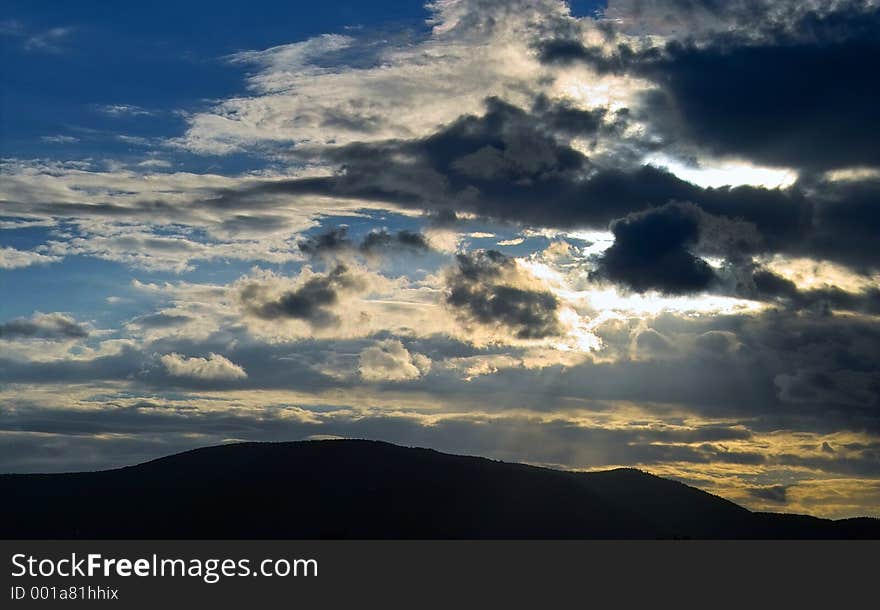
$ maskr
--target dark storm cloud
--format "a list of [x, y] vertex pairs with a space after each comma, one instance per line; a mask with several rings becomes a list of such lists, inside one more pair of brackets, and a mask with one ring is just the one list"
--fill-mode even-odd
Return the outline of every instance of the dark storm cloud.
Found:
[[261, 285], [254, 283], [246, 285], [241, 291], [240, 296], [247, 311], [254, 316], [267, 320], [284, 319], [296, 319], [305, 321], [316, 327], [327, 327], [336, 325], [340, 319], [331, 309], [338, 303], [340, 291], [356, 288], [360, 285], [361, 280], [350, 272], [345, 265], [339, 264], [327, 273], [311, 277], [295, 290], [289, 291], [274, 299], [263, 300]]
[[707, 50], [683, 45], [667, 49], [668, 57], [655, 68], [672, 98], [671, 102], [681, 114], [681, 132], [700, 146], [720, 154], [738, 154], [762, 163], [821, 169], [880, 163], [880, 154], [874, 136], [880, 129], [877, 107], [880, 103], [880, 84], [865, 73], [865, 65], [880, 59], [879, 23], [872, 40], [816, 45], [789, 44], [728, 49], [722, 48]]
[[753, 223], [761, 233], [768, 249], [800, 239], [811, 218], [812, 206], [798, 189], [774, 190], [746, 186], [705, 189], [684, 181], [665, 170], [650, 166], [599, 166], [566, 142], [570, 136], [560, 137], [560, 123], [586, 130], [581, 136], [589, 137], [605, 113], [591, 113], [538, 101], [530, 113], [494, 98], [488, 100], [484, 116], [463, 116], [424, 139], [353, 144], [323, 150], [324, 159], [341, 167], [336, 175], [264, 183], [241, 190], [220, 191], [204, 205], [235, 208], [247, 201], [262, 200], [265, 195], [308, 194], [379, 201], [398, 206], [428, 210], [438, 218], [451, 219], [456, 212], [466, 212], [485, 217], [540, 226], [565, 227], [607, 227], [610, 222], [631, 213], [677, 201], [690, 201], [708, 213]]
[[[853, 294], [833, 285], [802, 291], [792, 282], [756, 265], [752, 260], [754, 255], [777, 253], [834, 261], [865, 274], [880, 268], [880, 251], [870, 245], [880, 230], [876, 209], [880, 196], [880, 180], [864, 179], [838, 182], [821, 181], [807, 187], [808, 195], [795, 190], [786, 192], [747, 187], [735, 189], [707, 189], [700, 194], [699, 204], [674, 202], [631, 214], [610, 223], [616, 243], [599, 258], [595, 276], [611, 280], [638, 291], [653, 289], [673, 295], [708, 290], [753, 299], [773, 301], [794, 309], [836, 309], [876, 314], [880, 312], [880, 290], [872, 289]], [[714, 257], [725, 261], [722, 269], [714, 270], [703, 261], [704, 257]]]
[[88, 336], [88, 330], [65, 315], [52, 313], [54, 314], [39, 314], [29, 319], [23, 318], [14, 319], [0, 324], [0, 339], [22, 339], [35, 338], [53, 340], [63, 340], [84, 338]]
[[699, 292], [708, 289], [716, 279], [713, 269], [703, 260], [691, 252], [699, 239], [700, 218], [698, 209], [692, 205], [670, 204], [645, 212], [633, 214], [612, 224], [611, 228], [616, 241], [600, 258], [596, 275], [623, 284], [636, 291], [656, 290], [671, 294], [681, 294]]
[[683, 138], [712, 153], [740, 155], [759, 163], [819, 170], [880, 163], [880, 149], [876, 145], [876, 134], [880, 132], [880, 81], [870, 76], [870, 67], [880, 61], [880, 8], [863, 1], [838, 3], [833, 10], [810, 11], [791, 17], [792, 21], [755, 20], [749, 28], [716, 34], [704, 42], [674, 40], [663, 47], [633, 48], [621, 43], [610, 55], [568, 39], [548, 41], [539, 49], [541, 58], [550, 63], [588, 62], [601, 72], [628, 72], [652, 79], [665, 94], [649, 96], [645, 116], [657, 130], [671, 139]]
[[880, 268], [880, 250], [877, 246], [877, 237], [880, 233], [880, 214], [877, 209], [880, 204], [880, 179], [876, 178], [835, 182], [823, 182], [816, 185], [813, 197], [816, 201], [816, 210], [812, 228], [801, 246], [803, 253], [811, 254], [817, 258], [828, 258], [862, 271]]
[[[571, 198], [572, 185], [589, 165], [588, 158], [552, 136], [552, 124], [560, 122], [559, 113], [584, 113], [583, 125], [593, 126], [593, 115], [572, 109], [559, 109], [536, 116], [494, 98], [487, 101], [487, 112], [482, 116], [463, 116], [432, 135], [418, 140], [351, 144], [322, 151], [327, 160], [340, 165], [343, 171], [334, 176], [265, 183], [244, 191], [224, 191], [205, 203], [209, 205], [236, 207], [241, 197], [275, 193], [316, 194], [367, 199], [436, 211], [445, 217], [458, 210], [501, 218], [548, 224], [552, 215], [555, 223], [571, 225], [570, 215], [564, 208]], [[539, 212], [540, 205], [552, 210]], [[605, 222], [615, 216], [605, 214]]]
[[500, 325], [507, 328], [518, 338], [531, 339], [557, 335], [562, 332], [557, 316], [559, 300], [550, 292], [523, 288], [502, 283], [505, 274], [516, 274], [515, 262], [496, 251], [489, 250], [457, 255], [458, 267], [447, 276], [447, 303], [466, 319], [488, 325]]

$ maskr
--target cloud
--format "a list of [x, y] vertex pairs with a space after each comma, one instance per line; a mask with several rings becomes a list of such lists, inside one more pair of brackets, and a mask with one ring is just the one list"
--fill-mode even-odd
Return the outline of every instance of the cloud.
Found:
[[746, 490], [752, 496], [757, 499], [780, 504], [785, 504], [787, 500], [787, 496], [788, 486], [782, 485], [772, 485], [774, 486], [757, 487], [753, 487]]
[[880, 268], [880, 253], [870, 245], [880, 229], [880, 216], [876, 212], [876, 202], [880, 196], [880, 179], [870, 175], [864, 179], [821, 182], [815, 186], [816, 209], [812, 223], [813, 228], [799, 246], [794, 248], [795, 252], [818, 259], [829, 259], [862, 271]]
[[[768, 163], [811, 168], [833, 168], [880, 163], [880, 156], [866, 134], [878, 128], [878, 116], [875, 110], [880, 98], [880, 88], [874, 80], [865, 78], [863, 60], [880, 55], [877, 34], [880, 30], [880, 8], [852, 1], [829, 13], [807, 13], [781, 31], [775, 31], [757, 43], [745, 40], [738, 44], [720, 43], [702, 48], [686, 46], [667, 48], [667, 56], [649, 69], [655, 70], [682, 116], [681, 131], [699, 145], [724, 154], [737, 154]], [[720, 94], [721, 84], [736, 95]], [[826, 146], [815, 146], [815, 142], [827, 142]]]
[[375, 382], [390, 381], [388, 382], [406, 381], [416, 379], [428, 373], [431, 367], [431, 359], [422, 354], [409, 352], [400, 340], [394, 339], [387, 339], [361, 351], [358, 362], [358, 370], [361, 377], [366, 381]]
[[[693, 3], [664, 2], [659, 4], [686, 23], [679, 36], [659, 37], [660, 44], [646, 46], [644, 39], [622, 35], [608, 53], [601, 45], [583, 45], [579, 39], [550, 40], [541, 47], [542, 60], [552, 63], [587, 62], [600, 72], [627, 73], [652, 80], [659, 89], [645, 92], [642, 108], [635, 108], [664, 138], [684, 140], [711, 154], [741, 156], [760, 163], [817, 170], [880, 164], [880, 156], [870, 135], [877, 130], [880, 89], [875, 79], [865, 78], [865, 60], [879, 55], [880, 9], [873, 2], [856, 1], [833, 3], [781, 3], [778, 10], [770, 3], [753, 3], [750, 12], [739, 2], [733, 11], [711, 10], [721, 27], [696, 30], [687, 26], [695, 21]], [[714, 3], [696, 3], [705, 9]]]
[[563, 334], [563, 328], [557, 316], [560, 305], [559, 300], [549, 290], [538, 288], [538, 283], [525, 272], [518, 268], [515, 261], [496, 251], [489, 250], [457, 255], [457, 266], [447, 274], [447, 292], [446, 301], [464, 320], [484, 325], [504, 328], [520, 339], [536, 339]]
[[[217, 260], [261, 260], [273, 262], [288, 262], [300, 259], [288, 237], [267, 235], [258, 241], [249, 235], [233, 235], [236, 218], [230, 218], [223, 226], [223, 239], [213, 239], [194, 234], [189, 228], [178, 224], [155, 226], [139, 223], [90, 220], [73, 223], [72, 230], [47, 241], [41, 250], [54, 257], [87, 256], [121, 263], [137, 269], [182, 273], [194, 270], [199, 263]], [[266, 227], [266, 233], [273, 233], [272, 228]]]
[[[499, 45], [486, 52], [515, 56], [538, 72], [522, 72], [531, 78], [528, 85], [497, 64], [503, 91], [485, 90], [467, 104], [443, 109], [442, 118], [416, 127], [373, 130], [368, 137], [338, 137], [338, 128], [324, 124], [333, 112], [355, 122], [357, 108], [373, 108], [359, 96], [372, 97], [371, 78], [381, 79], [371, 59], [352, 67], [360, 42], [349, 37], [326, 37], [262, 51], [247, 52], [233, 58], [260, 67], [251, 82], [254, 98], [231, 101], [266, 110], [276, 104], [270, 138], [312, 128], [333, 138], [305, 137], [282, 157], [309, 167], [300, 175], [228, 178], [164, 173], [151, 179], [149, 190], [137, 176], [65, 174], [54, 179], [14, 176], [12, 206], [54, 214], [149, 219], [153, 223], [183, 222], [208, 229], [214, 237], [279, 234], [286, 228], [308, 228], [319, 214], [362, 207], [418, 209], [448, 215], [466, 214], [538, 226], [604, 228], [613, 220], [673, 201], [689, 201], [710, 215], [753, 224], [759, 238], [751, 246], [753, 253], [778, 252], [821, 255], [848, 264], [878, 264], [872, 248], [864, 246], [869, 232], [846, 218], [861, 215], [862, 201], [870, 198], [838, 185], [799, 182], [787, 190], [752, 187], [701, 188], [665, 170], [645, 164], [645, 156], [667, 146], [670, 153], [687, 153], [673, 140], [639, 132], [657, 122], [676, 123], [666, 113], [639, 117], [636, 96], [632, 108], [581, 99], [567, 88], [572, 69], [534, 65], [529, 45], [552, 31], [587, 37], [594, 28], [589, 22], [573, 20], [558, 2], [518, 7], [522, 14], [492, 5], [509, 23], [486, 22], [482, 3], [434, 5], [436, 22], [429, 38], [412, 44], [432, 47], [442, 39], [457, 51], [488, 40]], [[282, 240], [237, 240], [205, 247], [190, 243], [188, 263], [177, 262], [175, 271], [191, 270], [193, 261], [212, 260], [209, 251], [224, 257], [259, 252], [269, 261], [293, 260], [295, 255]], [[342, 87], [352, 105], [295, 114], [306, 126], [280, 126], [273, 123], [293, 115], [285, 104], [301, 104], [304, 84], [292, 66], [305, 67], [313, 81]], [[127, 249], [105, 244], [79, 250], [154, 270], [174, 265], [155, 248]], [[666, 48], [649, 52], [632, 50], [623, 67], [661, 62]], [[704, 18], [741, 20], [751, 14], [743, 7], [728, 10], [706, 5]], [[761, 10], [796, 25], [808, 19], [789, 10], [775, 12], [763, 4]], [[244, 129], [238, 109], [211, 118]], [[832, 13], [822, 14], [815, 37], [830, 36]], [[395, 49], [389, 52], [410, 68], [414, 49]], [[685, 6], [671, 1], [662, 10], [682, 12]], [[644, 76], [640, 91], [659, 87]], [[462, 70], [458, 53], [443, 56]], [[843, 231], [853, 231], [858, 239], [839, 239]], [[776, 36], [762, 30], [758, 39], [766, 42]], [[97, 201], [82, 203], [84, 188]], [[735, 36], [724, 44], [738, 46], [742, 41]], [[590, 74], [575, 74], [585, 83]], [[413, 100], [398, 100], [397, 109]]]
[[779, 399], [787, 403], [804, 405], [808, 404], [823, 405], [832, 404], [855, 407], [869, 407], [877, 403], [876, 370], [859, 370], [841, 366], [842, 363], [827, 362], [819, 366], [798, 368], [790, 373], [781, 373], [775, 376], [773, 381], [778, 389]]
[[137, 163], [138, 167], [149, 168], [170, 168], [173, 164], [169, 161], [162, 159], [148, 159]]
[[640, 355], [659, 357], [665, 356], [676, 351], [676, 349], [670, 341], [660, 333], [653, 329], [648, 328], [635, 335], [635, 345]]
[[366, 286], [362, 278], [341, 262], [325, 274], [317, 274], [307, 278], [303, 283], [293, 290], [287, 291], [274, 298], [268, 297], [265, 286], [255, 282], [247, 283], [241, 288], [240, 299], [248, 313], [264, 320], [291, 319], [306, 321], [312, 326], [319, 328], [334, 326], [339, 323], [339, 317], [333, 310], [339, 301], [340, 293], [363, 290]]
[[23, 43], [23, 48], [27, 51], [60, 52], [62, 49], [61, 45], [69, 36], [72, 33], [73, 29], [69, 27], [53, 27], [44, 31], [32, 33], [26, 37]]
[[306, 254], [311, 256], [334, 255], [342, 251], [352, 250], [353, 246], [347, 235], [348, 227], [344, 226], [337, 226], [316, 235], [311, 236], [306, 239], [299, 242], [298, 246], [300, 250]]
[[177, 353], [171, 353], [160, 356], [160, 361], [170, 375], [177, 377], [185, 377], [204, 380], [236, 380], [248, 378], [245, 370], [222, 355], [214, 353], [210, 353], [207, 358], [181, 356]]
[[527, 97], [544, 70], [529, 52], [528, 41], [541, 35], [541, 29], [563, 27], [572, 20], [564, 3], [553, 0], [508, 2], [433, 2], [428, 5], [430, 30], [400, 37], [366, 31], [363, 35], [326, 35], [261, 51], [248, 51], [231, 56], [232, 61], [252, 64], [258, 68], [248, 79], [252, 95], [233, 97], [191, 117], [189, 130], [177, 143], [196, 153], [227, 154], [238, 151], [264, 149], [292, 143], [311, 145], [339, 144], [420, 136], [466, 112], [477, 109], [485, 96]]
[[132, 320], [130, 324], [135, 325], [141, 328], [166, 328], [186, 324], [194, 319], [187, 315], [178, 314], [172, 313], [160, 312], [151, 314], [140, 316]]
[[611, 228], [615, 238], [614, 244], [600, 257], [597, 275], [621, 283], [638, 292], [653, 290], [673, 294], [693, 293], [708, 289], [717, 278], [706, 262], [693, 254], [691, 250], [698, 242], [700, 221], [699, 212], [693, 205], [669, 204], [660, 208], [631, 215], [612, 224]]
[[[78, 254], [108, 259], [143, 268], [185, 270], [191, 261], [225, 258], [283, 262], [301, 258], [290, 235], [316, 226], [316, 218], [329, 214], [350, 212], [371, 207], [368, 203], [336, 202], [301, 196], [293, 207], [288, 199], [267, 194], [258, 202], [248, 200], [234, 206], [228, 198], [215, 197], [216, 191], [225, 188], [240, 189], [255, 181], [264, 185], [272, 176], [201, 174], [185, 172], [145, 173], [115, 168], [100, 168], [92, 161], [70, 162], [7, 160], [0, 162], [4, 177], [0, 189], [5, 214], [9, 217], [63, 219], [78, 229], [72, 240], [56, 239], [58, 250], [71, 249]], [[168, 245], [186, 248], [188, 257], [168, 256]], [[130, 240], [141, 241], [136, 248]], [[283, 173], [288, 180], [292, 174]]]
[[401, 230], [391, 234], [386, 229], [373, 230], [366, 235], [360, 247], [361, 251], [367, 254], [373, 254], [391, 251], [401, 251], [414, 253], [425, 252], [431, 249], [427, 238], [422, 233], [406, 230]]
[[96, 110], [111, 117], [132, 116], [149, 116], [155, 113], [139, 106], [130, 104], [109, 104], [107, 105], [101, 105], [96, 107]]
[[0, 269], [14, 269], [28, 267], [34, 265], [43, 265], [58, 262], [62, 260], [62, 256], [53, 256], [31, 251], [24, 251], [9, 247], [0, 247]]
[[89, 334], [88, 330], [69, 316], [59, 313], [52, 313], [46, 314], [36, 313], [30, 319], [20, 318], [0, 323], [0, 339], [6, 340], [29, 339], [33, 338], [60, 341], [86, 338]]
[[348, 236], [348, 226], [338, 226], [309, 237], [299, 242], [298, 247], [304, 253], [312, 257], [333, 257], [343, 254], [350, 254], [358, 253], [368, 257], [379, 256], [396, 252], [423, 253], [432, 250], [427, 237], [419, 232], [407, 230], [399, 230], [395, 232], [390, 232], [386, 229], [375, 229], [366, 234], [360, 244], [356, 245]]
[[18, 40], [23, 50], [27, 52], [34, 52], [57, 53], [63, 50], [62, 44], [74, 30], [70, 27], [54, 27], [43, 30], [30, 29], [17, 20], [5, 20], [0, 23], [0, 36]]
[[753, 297], [773, 301], [792, 309], [809, 309], [821, 313], [829, 313], [835, 310], [863, 312], [876, 315], [880, 313], [880, 288], [869, 288], [857, 293], [849, 292], [835, 286], [827, 286], [805, 290], [800, 290], [794, 282], [763, 268], [757, 268], [751, 278], [754, 289]]
[[760, 246], [765, 249], [793, 248], [804, 240], [811, 221], [812, 204], [799, 187], [784, 190], [745, 186], [704, 189], [681, 179], [667, 170], [618, 158], [589, 157], [559, 134], [547, 114], [552, 112], [538, 104], [528, 111], [497, 99], [488, 99], [484, 115], [465, 115], [421, 139], [358, 143], [321, 149], [320, 158], [340, 169], [335, 174], [255, 184], [248, 188], [220, 191], [216, 198], [235, 206], [271, 195], [351, 198], [399, 208], [426, 210], [449, 217], [464, 213], [492, 219], [548, 227], [606, 228], [609, 222], [649, 207], [660, 207], [672, 201], [689, 201], [710, 215], [751, 223], [761, 237]]

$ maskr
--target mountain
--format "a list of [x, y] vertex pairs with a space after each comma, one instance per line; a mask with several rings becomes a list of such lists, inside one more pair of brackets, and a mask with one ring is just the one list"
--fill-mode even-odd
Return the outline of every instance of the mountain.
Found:
[[588, 473], [569, 472], [455, 455], [373, 441], [335, 440], [279, 443], [241, 443], [199, 449], [124, 468], [93, 473], [0, 475], [0, 539], [270, 539], [444, 539], [512, 538], [519, 539], [794, 538], [880, 538], [880, 519], [827, 520], [797, 515], [757, 513], [689, 486], [630, 469]]

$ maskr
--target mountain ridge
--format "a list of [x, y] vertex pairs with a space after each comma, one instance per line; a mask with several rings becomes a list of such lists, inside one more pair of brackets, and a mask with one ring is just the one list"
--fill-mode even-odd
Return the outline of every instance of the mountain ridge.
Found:
[[702, 490], [632, 468], [592, 472], [576, 472], [446, 453], [376, 441], [346, 439], [261, 443], [236, 443], [200, 448], [120, 468], [96, 472], [0, 475], [0, 496], [13, 499], [0, 505], [0, 538], [193, 539], [348, 539], [500, 539], [658, 539], [681, 538], [716, 539], [771, 538], [880, 538], [880, 519], [860, 518], [834, 521], [811, 516], [755, 512]]

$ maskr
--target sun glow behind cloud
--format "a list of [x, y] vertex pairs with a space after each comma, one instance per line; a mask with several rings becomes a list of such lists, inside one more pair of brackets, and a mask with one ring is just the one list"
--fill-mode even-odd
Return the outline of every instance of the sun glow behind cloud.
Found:
[[686, 315], [729, 315], [741, 313], [756, 313], [768, 308], [765, 304], [750, 300], [714, 295], [676, 296], [667, 296], [655, 292], [644, 294], [622, 292], [616, 288], [609, 288], [572, 293], [570, 297], [581, 299], [591, 307], [605, 316], [652, 317], [669, 312]]
[[700, 159], [697, 165], [688, 164], [664, 154], [654, 154], [645, 159], [648, 163], [666, 169], [682, 179], [706, 188], [717, 188], [725, 186], [739, 186], [744, 185], [762, 187], [770, 189], [785, 188], [794, 184], [798, 177], [797, 172], [791, 169], [762, 167], [744, 161]]

